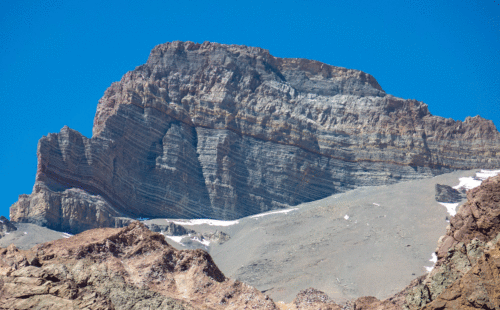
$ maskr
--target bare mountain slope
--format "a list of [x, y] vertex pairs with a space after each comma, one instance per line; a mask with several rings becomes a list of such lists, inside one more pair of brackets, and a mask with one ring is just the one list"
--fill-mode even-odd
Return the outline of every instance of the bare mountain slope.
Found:
[[234, 219], [270, 210], [284, 208], [320, 199], [361, 186], [386, 184], [432, 176], [459, 169], [499, 167], [500, 135], [492, 122], [478, 117], [468, 118], [462, 122], [431, 115], [425, 103], [393, 97], [385, 93], [373, 77], [360, 71], [336, 67], [310, 60], [277, 58], [260, 48], [212, 43], [173, 42], [157, 46], [152, 50], [147, 63], [124, 75], [121, 81], [112, 84], [99, 102], [94, 120], [93, 137], [89, 139], [65, 126], [58, 134], [50, 134], [39, 141], [36, 181], [31, 195], [22, 195], [11, 208], [12, 221], [36, 223], [57, 230], [77, 232], [96, 227], [115, 226], [115, 218], [121, 216], [157, 218], [161, 217]]

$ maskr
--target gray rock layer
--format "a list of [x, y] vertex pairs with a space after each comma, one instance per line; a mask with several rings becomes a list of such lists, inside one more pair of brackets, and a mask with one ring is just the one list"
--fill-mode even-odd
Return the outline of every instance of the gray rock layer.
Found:
[[[41, 223], [56, 228], [62, 225], [75, 232], [91, 226], [114, 225], [112, 218], [118, 216], [155, 218], [159, 217], [232, 219], [315, 200], [361, 186], [386, 184], [430, 176], [458, 169], [499, 167], [500, 135], [492, 122], [478, 117], [468, 118], [463, 122], [431, 115], [424, 103], [414, 100], [406, 100], [387, 95], [373, 77], [360, 71], [331, 66], [313, 60], [277, 58], [260, 48], [212, 43], [174, 42], [160, 45], [153, 49], [147, 63], [124, 75], [120, 82], [112, 83], [99, 102], [94, 120], [93, 137], [89, 139], [65, 126], [59, 134], [50, 134], [40, 140], [38, 147], [38, 169], [33, 194], [22, 197], [11, 209], [11, 218], [16, 221]], [[73, 188], [79, 188], [104, 203], [75, 200], [73, 205], [61, 203]], [[76, 204], [84, 215], [99, 210], [98, 218], [72, 217]], [[47, 203], [50, 199], [61, 202], [56, 204]]]
[[436, 184], [435, 189], [435, 200], [439, 202], [450, 203], [457, 203], [461, 201], [466, 198], [466, 195], [453, 188], [450, 186], [446, 185]]
[[17, 229], [8, 219], [3, 216], [0, 216], [0, 238], [4, 236], [7, 233], [9, 233], [13, 231], [16, 231]]

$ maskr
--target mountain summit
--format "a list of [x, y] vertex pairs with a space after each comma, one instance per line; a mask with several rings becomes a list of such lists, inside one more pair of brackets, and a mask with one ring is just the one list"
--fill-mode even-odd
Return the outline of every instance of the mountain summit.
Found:
[[213, 43], [173, 42], [159, 45], [152, 50], [147, 63], [124, 75], [121, 81], [111, 84], [99, 102], [94, 120], [93, 137], [89, 139], [68, 127], [40, 139], [37, 152], [38, 164], [35, 184], [31, 195], [22, 195], [11, 208], [11, 220], [19, 222], [30, 222], [58, 230], [77, 232], [96, 227], [115, 226], [115, 217], [148, 217], [235, 219], [257, 213], [296, 205], [362, 186], [387, 184], [437, 175], [459, 169], [500, 167], [500, 135], [493, 123], [478, 116], [459, 121], [431, 115], [426, 104], [415, 100], [406, 100], [386, 94], [372, 76], [360, 71], [331, 66], [317, 61], [294, 58], [278, 58], [261, 48]]

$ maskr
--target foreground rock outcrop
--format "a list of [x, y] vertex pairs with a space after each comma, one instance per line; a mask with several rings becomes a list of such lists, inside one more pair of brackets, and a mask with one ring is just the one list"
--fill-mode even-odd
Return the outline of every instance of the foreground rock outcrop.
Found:
[[240, 282], [227, 279], [213, 262], [209, 254], [201, 250], [178, 251], [167, 244], [163, 235], [152, 232], [139, 222], [135, 222], [127, 227], [119, 229], [102, 229], [90, 230], [67, 239], [61, 239], [36, 246], [27, 251], [19, 250], [13, 246], [0, 250], [0, 309], [163, 309], [167, 310], [196, 309], [276, 309], [274, 302], [259, 291]]
[[436, 252], [438, 260], [433, 270], [407, 295], [405, 309], [500, 309], [499, 297], [500, 285], [499, 275], [500, 239], [500, 175], [488, 179], [479, 186], [467, 192], [468, 201], [458, 210], [456, 216], [452, 217], [446, 235], [439, 240]]
[[116, 217], [148, 217], [234, 219], [253, 214], [315, 200], [364, 185], [378, 185], [431, 176], [457, 169], [488, 168], [499, 166], [500, 136], [492, 122], [479, 117], [467, 118], [462, 122], [431, 115], [424, 103], [414, 100], [405, 100], [386, 94], [374, 78], [364, 72], [337, 67], [311, 60], [277, 58], [260, 48], [212, 43], [175, 42], [159, 45], [152, 50], [147, 63], [124, 75], [121, 81], [112, 84], [99, 102], [94, 120], [93, 137], [89, 139], [66, 126], [57, 134], [50, 134], [39, 141], [36, 181], [31, 195], [24, 195], [10, 208], [12, 221], [36, 223], [57, 230], [78, 232], [95, 227], [115, 227]]
[[38, 245], [29, 250], [19, 250], [13, 245], [6, 248], [0, 248], [0, 309], [138, 309], [186, 310], [191, 309], [259, 309], [294, 310], [387, 309], [400, 309], [401, 299], [399, 295], [382, 302], [373, 297], [365, 297], [339, 305], [322, 292], [312, 288], [300, 292], [291, 304], [277, 303], [259, 291], [243, 283], [226, 278], [214, 263], [209, 254], [202, 250], [176, 250], [167, 243], [163, 235], [153, 232], [140, 222], [135, 222], [126, 227], [118, 229], [107, 228], [89, 230], [78, 235], [53, 241]]

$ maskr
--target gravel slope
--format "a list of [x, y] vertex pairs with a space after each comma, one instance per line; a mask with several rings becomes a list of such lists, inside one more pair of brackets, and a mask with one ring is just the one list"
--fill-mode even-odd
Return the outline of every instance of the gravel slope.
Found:
[[[231, 239], [221, 244], [202, 244], [186, 235], [182, 241], [184, 246], [170, 239], [166, 240], [178, 249], [201, 248], [209, 251], [221, 271], [228, 277], [240, 280], [268, 294], [276, 301], [290, 302], [300, 290], [313, 286], [339, 301], [362, 296], [375, 296], [381, 300], [403, 289], [410, 281], [426, 272], [425, 266], [433, 266], [429, 260], [439, 237], [445, 233], [447, 214], [446, 208], [434, 201], [435, 183], [457, 186], [459, 177], [473, 176], [477, 170], [450, 173], [427, 179], [411, 181], [387, 186], [366, 187], [298, 206], [288, 213], [278, 213], [243, 218], [228, 226], [203, 224], [184, 226], [200, 233], [222, 231], [230, 235]], [[31, 224], [16, 224], [19, 230], [0, 239], [0, 246], [5, 247], [12, 243], [25, 250], [38, 243], [62, 238], [64, 234]], [[144, 223], [166, 224], [166, 219], [154, 219]]]
[[[445, 208], [434, 200], [436, 183], [454, 186], [459, 184], [459, 177], [473, 176], [477, 170], [450, 173], [427, 179], [411, 181], [388, 186], [366, 187], [313, 202], [299, 205], [294, 211], [240, 219], [238, 223], [230, 226], [192, 225], [186, 227], [202, 232], [220, 230], [229, 234], [232, 239], [220, 245], [211, 244], [207, 247], [196, 242], [192, 242], [181, 246], [172, 241], [173, 245], [179, 248], [201, 247], [208, 250], [221, 270], [229, 277], [241, 280], [267, 293], [275, 300], [291, 301], [300, 290], [312, 287], [324, 291], [330, 296], [339, 300], [363, 296], [375, 296], [382, 299], [403, 289], [410, 281], [426, 272], [425, 267], [432, 266], [431, 254], [436, 248], [438, 238], [445, 233], [448, 214]], [[165, 220], [157, 219], [149, 222], [165, 223]]]

